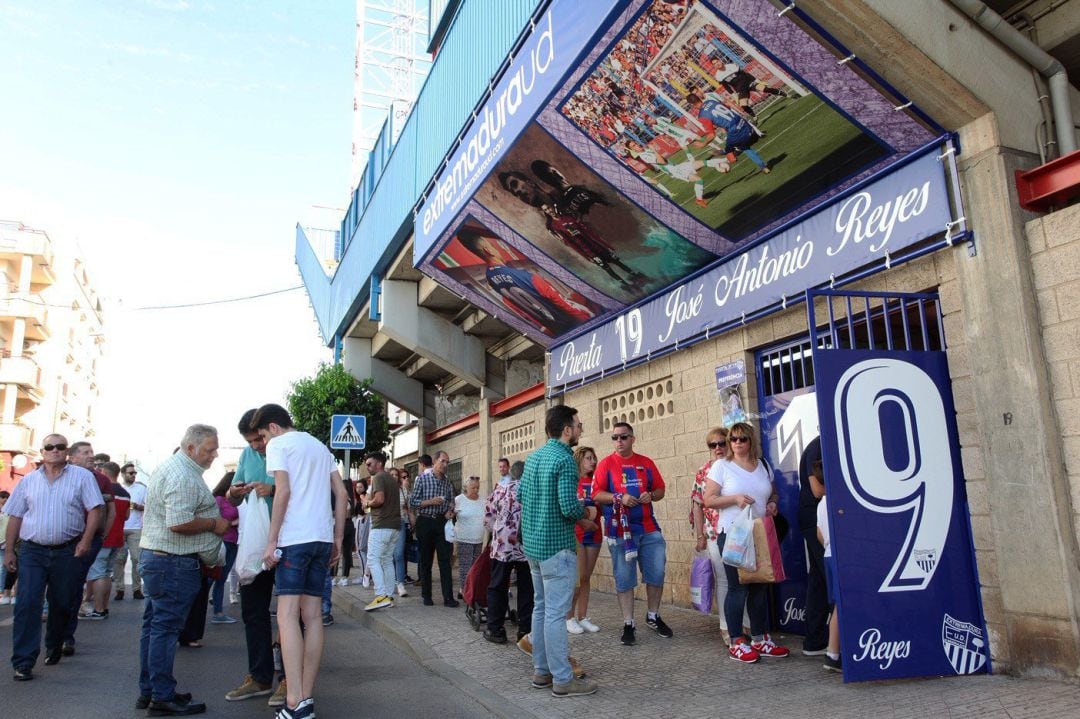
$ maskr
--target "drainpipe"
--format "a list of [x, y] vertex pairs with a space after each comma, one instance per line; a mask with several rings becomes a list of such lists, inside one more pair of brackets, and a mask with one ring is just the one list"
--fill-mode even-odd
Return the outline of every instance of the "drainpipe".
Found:
[[1032, 42], [997, 13], [978, 0], [951, 0], [952, 4], [1037, 70], [1043, 77], [1047, 78], [1057, 141], [1060, 154], [1064, 156], [1076, 150], [1073, 117], [1068, 95], [1069, 84], [1066, 70], [1062, 64]]

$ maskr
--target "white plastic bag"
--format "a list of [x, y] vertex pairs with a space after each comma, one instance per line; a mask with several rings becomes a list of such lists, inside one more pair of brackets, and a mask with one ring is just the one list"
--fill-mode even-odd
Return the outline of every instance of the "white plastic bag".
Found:
[[453, 544], [455, 543], [455, 527], [453, 521], [447, 520], [444, 526], [444, 533], [446, 542]]
[[754, 522], [751, 506], [747, 505], [733, 522], [727, 531], [722, 554], [722, 559], [725, 564], [750, 571], [756, 571], [757, 566], [753, 532]]
[[241, 585], [249, 585], [263, 569], [262, 558], [266, 548], [270, 527], [270, 512], [265, 501], [257, 496], [256, 491], [251, 491], [239, 507], [239, 537], [236, 560], [234, 565]]

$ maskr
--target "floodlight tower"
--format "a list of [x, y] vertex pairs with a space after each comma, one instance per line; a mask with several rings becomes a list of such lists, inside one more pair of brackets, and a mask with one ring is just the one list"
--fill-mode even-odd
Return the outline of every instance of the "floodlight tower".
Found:
[[428, 7], [430, 0], [356, 0], [356, 39], [354, 77], [354, 129], [353, 133], [351, 191], [358, 185], [372, 149], [387, 118], [391, 118], [390, 129], [395, 142], [410, 111], [416, 95], [430, 67], [432, 57], [425, 52], [428, 42]]

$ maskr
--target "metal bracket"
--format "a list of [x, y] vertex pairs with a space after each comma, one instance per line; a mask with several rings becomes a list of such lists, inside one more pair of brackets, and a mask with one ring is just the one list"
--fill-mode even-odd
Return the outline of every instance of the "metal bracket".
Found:
[[837, 65], [843, 65], [855, 59], [856, 59], [856, 55], [853, 53], [848, 56], [836, 62]]
[[796, 2], [792, 1], [783, 9], [779, 11], [777, 17], [781, 17], [788, 12], [795, 9], [795, 3]]
[[904, 110], [913, 106], [913, 101], [908, 101], [907, 103], [894, 107], [894, 111], [900, 111]]

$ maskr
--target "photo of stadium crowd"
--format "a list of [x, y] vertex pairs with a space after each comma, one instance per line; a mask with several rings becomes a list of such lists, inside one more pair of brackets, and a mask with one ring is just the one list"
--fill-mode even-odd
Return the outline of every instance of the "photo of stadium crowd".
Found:
[[560, 266], [609, 297], [625, 303], [639, 300], [713, 261], [716, 256], [690, 242], [638, 208], [535, 123], [526, 130], [481, 187], [474, 199]]
[[572, 330], [593, 319], [604, 309], [561, 282], [512, 247], [473, 217], [468, 216], [432, 264], [461, 284], [473, 290], [492, 303], [490, 310], [501, 318], [506, 314], [499, 310], [508, 310], [528, 327], [551, 337], [555, 337]]
[[653, 0], [559, 108], [561, 113], [650, 187], [732, 241], [744, 237], [769, 220], [808, 201], [889, 154], [889, 149], [806, 87], [701, 0]]

